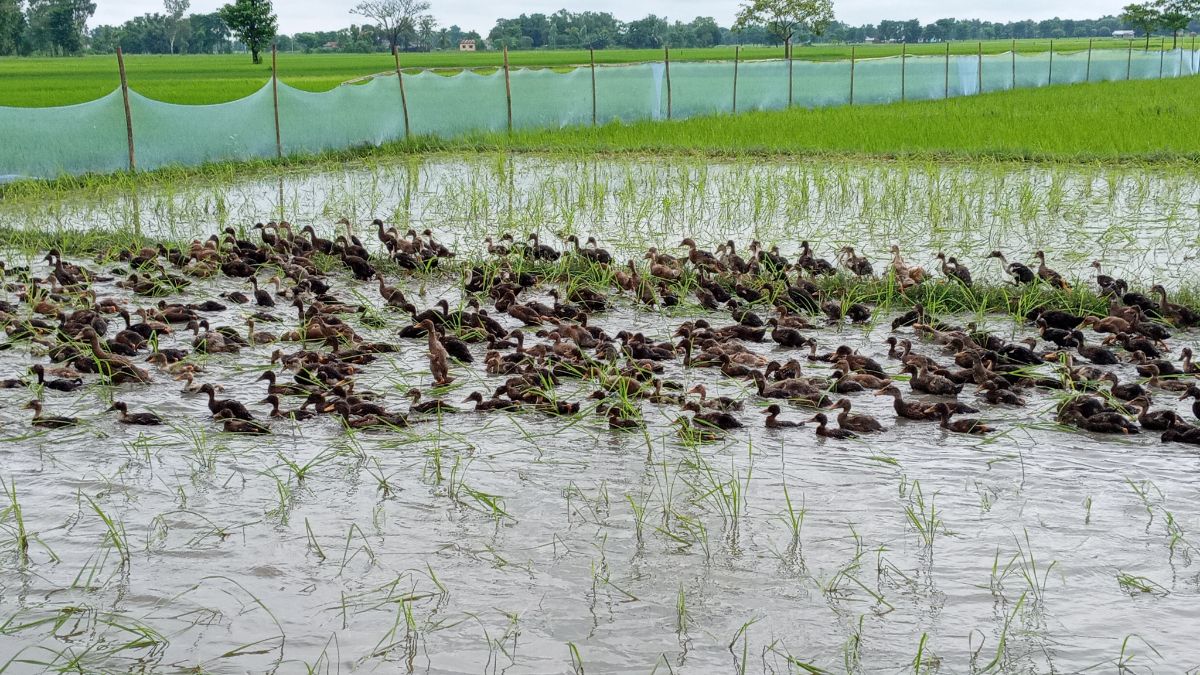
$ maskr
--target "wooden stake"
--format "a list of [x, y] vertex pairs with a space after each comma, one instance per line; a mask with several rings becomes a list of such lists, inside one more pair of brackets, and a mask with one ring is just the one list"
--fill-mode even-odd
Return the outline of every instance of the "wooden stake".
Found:
[[1090, 72], [1092, 59], [1093, 39], [1089, 39], [1089, 43], [1087, 61], [1087, 65], [1085, 78], [1085, 82], [1090, 82]]
[[506, 93], [507, 115], [507, 125], [508, 133], [511, 134], [513, 130], [512, 94], [511, 95], [510, 72], [508, 52], [508, 47], [505, 46], [503, 52], [503, 60], [505, 81]]
[[591, 66], [591, 83], [592, 105], [592, 125], [593, 127], [597, 126], [597, 105], [596, 82], [596, 65], [595, 61], [594, 48], [589, 49]]
[[1127, 57], [1127, 72], [1126, 81], [1130, 80], [1131, 76], [1131, 66], [1132, 44], [1132, 39], [1129, 42]]
[[1054, 50], [1054, 42], [1052, 38], [1050, 41], [1049, 61], [1048, 78], [1048, 86], [1053, 84], [1053, 72]]
[[122, 49], [118, 46], [116, 50], [123, 101], [127, 133], [128, 153], [128, 169], [131, 171], [136, 171], [136, 163], [134, 134], [131, 110], [129, 96], [129, 91], [123, 57]]
[[673, 114], [673, 94], [672, 90], [669, 51], [669, 47], [664, 47], [664, 54], [665, 72], [667, 91], [667, 119], [671, 121]]
[[906, 99], [906, 42], [902, 42], [901, 67], [901, 100], [903, 103]]
[[950, 79], [949, 76], [950, 66], [949, 68], [950, 60], [950, 43], [947, 41], [945, 52], [945, 75], [944, 94], [944, 98], [948, 100], [949, 94], [949, 83]]
[[1165, 36], [1160, 43], [1160, 60], [1159, 79], [1162, 79], [1163, 74], [1163, 70], [1165, 58]]
[[735, 47], [735, 57], [733, 79], [732, 113], [737, 114], [737, 90], [739, 69], [740, 53], [740, 44]]
[[852, 46], [850, 76], [849, 105], [853, 106], [854, 102], [855, 84], [856, 49], [856, 46]]
[[282, 158], [282, 153], [281, 132], [280, 128], [279, 111], [277, 67], [277, 47], [274, 43], [272, 46], [272, 87], [274, 110], [274, 117], [275, 131], [277, 150], [277, 157]]
[[401, 68], [397, 49], [393, 46], [392, 51], [394, 57], [396, 73], [397, 73], [401, 98], [402, 110], [404, 125], [404, 131], [406, 140], [410, 139], [410, 123], [404, 81], [404, 77]]
[[980, 41], [978, 44], [977, 83], [977, 94], [983, 94], [982, 62], [982, 44]]
[[787, 107], [791, 109], [792, 105], [792, 38], [788, 37], [784, 48], [787, 49]]
[[1012, 39], [1011, 56], [1012, 65], [1011, 88], [1016, 89], [1016, 72], [1017, 68], [1016, 63], [1016, 41]]

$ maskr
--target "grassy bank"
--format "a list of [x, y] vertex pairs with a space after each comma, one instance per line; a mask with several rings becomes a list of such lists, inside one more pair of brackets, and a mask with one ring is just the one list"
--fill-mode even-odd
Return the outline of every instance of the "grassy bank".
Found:
[[[270, 76], [269, 57], [263, 65], [253, 65], [246, 54], [230, 55], [128, 55], [126, 61], [129, 83], [135, 90], [148, 97], [172, 103], [201, 104], [225, 102], [244, 97], [261, 88]], [[0, 106], [41, 107], [82, 103], [107, 95], [119, 85], [115, 56], [90, 56], [77, 58], [0, 58]], [[325, 91], [353, 79], [394, 69], [390, 54], [316, 54], [284, 53], [279, 55], [280, 80], [306, 91]], [[497, 68], [502, 62], [499, 52], [438, 52], [406, 54], [401, 57], [406, 68]], [[513, 51], [509, 60], [514, 67], [565, 67], [588, 63], [589, 55], [585, 50]], [[613, 50], [596, 51], [597, 63], [612, 64], [662, 60], [662, 50]], [[816, 45], [796, 47], [794, 57], [805, 60], [834, 60], [850, 58], [850, 45]], [[734, 47], [709, 48], [671, 50], [672, 61], [732, 60]], [[856, 54], [863, 59], [899, 55], [901, 44], [856, 45]], [[744, 59], [781, 58], [782, 47], [747, 47], [741, 52]], [[1050, 46], [1049, 40], [1018, 40], [1018, 53], [1046, 52]], [[1056, 52], [1086, 51], [1087, 39], [1054, 40]], [[907, 52], [916, 55], [944, 54], [945, 44], [908, 45]], [[984, 54], [1004, 53], [1012, 48], [1010, 40], [982, 42]], [[979, 42], [951, 42], [951, 54], [977, 54]], [[1098, 38], [1094, 43], [1096, 49], [1127, 49], [1128, 41]], [[1162, 43], [1155, 41], [1150, 49], [1158, 50]]]

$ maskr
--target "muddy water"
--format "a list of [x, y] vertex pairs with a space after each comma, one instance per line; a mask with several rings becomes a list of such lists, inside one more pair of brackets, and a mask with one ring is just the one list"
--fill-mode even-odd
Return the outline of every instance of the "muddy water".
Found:
[[[28, 389], [0, 390], [0, 476], [14, 485], [31, 542], [27, 561], [15, 551], [12, 512], [6, 513], [0, 552], [0, 662], [21, 673], [74, 662], [85, 672], [200, 669], [206, 672], [338, 672], [362, 668], [436, 673], [497, 672], [788, 671], [803, 663], [835, 671], [892, 672], [909, 668], [919, 650], [929, 669], [960, 673], [996, 661], [1001, 672], [1072, 672], [1131, 658], [1172, 670], [1200, 664], [1192, 620], [1198, 592], [1196, 450], [1143, 437], [1102, 437], [1053, 428], [1053, 398], [1034, 394], [1026, 408], [981, 407], [1000, 432], [984, 439], [943, 432], [936, 424], [895, 421], [888, 399], [852, 394], [855, 410], [878, 416], [889, 430], [867, 440], [827, 442], [807, 428], [778, 431], [763, 429], [759, 400], [742, 382], [668, 363], [664, 378], [745, 399], [744, 428], [715, 443], [683, 444], [670, 424], [678, 409], [642, 402], [646, 433], [613, 432], [586, 409], [591, 385], [566, 380], [558, 395], [586, 405], [579, 417], [469, 412], [424, 419], [403, 431], [345, 433], [335, 419], [273, 423], [269, 439], [220, 434], [201, 397], [181, 394], [169, 375], [156, 373], [154, 385], [45, 393], [47, 413], [81, 416], [77, 429], [34, 433], [21, 406], [32, 396]], [[390, 410], [405, 411], [404, 391], [430, 383], [422, 341], [404, 341], [401, 351], [365, 368], [357, 388], [381, 393]], [[219, 383], [263, 418], [265, 383], [255, 382], [274, 346], [206, 358], [201, 381]], [[664, 340], [692, 313], [650, 314], [624, 304], [594, 321], [610, 333], [632, 327]], [[875, 330], [847, 326], [813, 331], [823, 351], [845, 343], [897, 370], [883, 346], [884, 322]], [[111, 396], [164, 416], [172, 428], [128, 429], [105, 411]], [[448, 401], [495, 388], [502, 380], [459, 365]], [[0, 353], [0, 375], [16, 376], [37, 358], [23, 345]], [[404, 288], [424, 306], [455, 291], [409, 282]], [[212, 318], [213, 325], [242, 326], [249, 309], [237, 306]], [[230, 283], [200, 281], [185, 299], [213, 298]], [[803, 355], [768, 344], [751, 347], [773, 359]], [[1192, 414], [1168, 392], [1158, 392], [1155, 405]], [[282, 324], [257, 327], [277, 332], [295, 324], [291, 309], [277, 308]], [[387, 328], [359, 330], [376, 339], [394, 339], [396, 316]], [[998, 319], [988, 327], [1011, 337], [1025, 330]], [[787, 419], [805, 420], [813, 411], [785, 406]], [[917, 349], [948, 363], [951, 358], [934, 344]], [[166, 338], [164, 346], [189, 346], [187, 334]], [[1119, 584], [1121, 574], [1137, 577], [1141, 590]], [[1189, 333], [1174, 341], [1176, 348], [1200, 343]], [[826, 373], [828, 365], [805, 362], [809, 374]], [[1122, 381], [1136, 376], [1131, 367], [1119, 366]], [[102, 285], [100, 297], [127, 295]], [[970, 386], [961, 400], [978, 404]]]
[[432, 228], [459, 250], [477, 250], [486, 235], [539, 231], [545, 236], [575, 232], [600, 236], [611, 248], [631, 252], [692, 236], [702, 243], [758, 240], [781, 245], [787, 254], [804, 238], [826, 251], [849, 243], [878, 261], [897, 243], [913, 261], [928, 265], [938, 249], [974, 263], [977, 277], [1000, 279], [999, 264], [983, 264], [985, 253], [998, 248], [1027, 263], [1038, 248], [1049, 251], [1051, 265], [1070, 276], [1091, 277], [1090, 262], [1100, 260], [1108, 273], [1176, 288], [1195, 286], [1190, 264], [1200, 252], [1200, 174], [1181, 168], [902, 163], [802, 159], [794, 162], [669, 159], [569, 159], [528, 156], [437, 156], [359, 163], [229, 179], [175, 183], [129, 191], [108, 188], [59, 199], [10, 199], [0, 206], [0, 227], [136, 229], [148, 235], [178, 239], [208, 234], [217, 226], [245, 227], [254, 222], [280, 218], [325, 227], [343, 216], [358, 224], [379, 217], [398, 224]]
[[[671, 424], [678, 409], [642, 402], [646, 433], [615, 433], [587, 409], [592, 386], [567, 380], [558, 395], [586, 405], [578, 417], [558, 418], [531, 412], [445, 415], [397, 432], [345, 432], [333, 418], [273, 423], [269, 439], [222, 435], [201, 399], [159, 372], [152, 386], [45, 392], [46, 413], [82, 417], [79, 428], [36, 433], [28, 423], [29, 389], [0, 390], [0, 477], [14, 487], [30, 542], [27, 559], [16, 548], [16, 521], [7, 499], [0, 509], [0, 662], [16, 673], [68, 667], [84, 671], [341, 672], [359, 669], [428, 672], [801, 672], [801, 663], [839, 672], [908, 671], [919, 652], [926, 668], [957, 673], [990, 666], [1004, 672], [1109, 670], [1122, 661], [1174, 672], [1200, 665], [1193, 627], [1197, 594], [1197, 452], [1189, 446], [1159, 444], [1154, 434], [1118, 439], [1057, 429], [1052, 423], [1055, 398], [1031, 394], [1027, 408], [980, 407], [999, 433], [983, 439], [944, 432], [934, 424], [896, 421], [888, 399], [851, 395], [856, 411], [880, 417], [889, 430], [868, 440], [826, 442], [807, 428], [779, 431], [762, 428], [761, 401], [741, 381], [667, 364], [665, 378], [745, 400], [744, 428], [715, 443], [684, 444]], [[0, 225], [138, 228], [178, 239], [281, 215], [330, 235], [332, 220], [375, 217], [431, 227], [461, 250], [477, 250], [482, 237], [502, 230], [595, 233], [614, 251], [675, 242], [682, 236], [779, 242], [789, 254], [804, 237], [826, 250], [848, 241], [877, 258], [896, 241], [919, 263], [941, 247], [988, 275], [981, 255], [994, 247], [1028, 255], [1044, 247], [1060, 270], [1082, 274], [1094, 257], [1132, 278], [1190, 285], [1197, 185], [1189, 174], [1109, 170], [817, 165], [807, 166], [438, 158], [414, 164], [347, 165], [344, 169], [35, 204], [11, 202], [0, 207]], [[379, 392], [390, 410], [405, 411], [404, 391], [431, 382], [421, 341], [403, 341], [402, 350], [365, 368], [357, 387]], [[256, 381], [274, 346], [207, 358], [201, 378], [265, 416], [264, 383]], [[624, 303], [593, 321], [611, 333], [632, 327], [664, 341], [692, 313], [647, 313]], [[885, 357], [886, 320], [874, 329], [842, 327], [813, 332], [823, 351], [845, 343], [897, 370]], [[167, 418], [168, 428], [129, 429], [104, 410], [114, 397]], [[459, 365], [449, 401], [494, 389], [501, 380]], [[16, 377], [41, 357], [25, 343], [0, 354], [0, 378]], [[458, 294], [440, 283], [402, 285], [421, 307]], [[198, 301], [241, 286], [199, 280], [182, 300]], [[209, 320], [241, 329], [250, 309], [236, 306]], [[987, 327], [1009, 337], [1024, 337], [1026, 329], [996, 317]], [[358, 328], [365, 336], [393, 341], [401, 316], [383, 329]], [[1169, 392], [1158, 392], [1154, 406], [1192, 413]], [[258, 323], [258, 331], [293, 328], [293, 311], [280, 307], [281, 324]], [[803, 355], [768, 344], [750, 347], [774, 358]], [[1200, 346], [1195, 333], [1180, 333], [1172, 347]], [[787, 407], [785, 419], [808, 420], [813, 411]], [[917, 349], [949, 364], [939, 347], [921, 344]], [[187, 335], [167, 338], [162, 346], [189, 346]], [[104, 285], [99, 295], [127, 298], [126, 292]], [[1118, 366], [1122, 382], [1137, 377], [1131, 366]]]

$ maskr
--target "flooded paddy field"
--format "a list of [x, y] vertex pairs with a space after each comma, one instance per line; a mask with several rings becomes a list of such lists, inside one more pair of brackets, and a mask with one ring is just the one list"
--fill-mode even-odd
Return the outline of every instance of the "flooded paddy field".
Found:
[[[821, 278], [821, 296], [846, 308], [863, 299], [874, 316], [860, 324], [806, 312], [813, 350], [741, 334], [739, 363], [798, 360], [806, 377], [831, 377], [835, 363], [808, 360], [843, 346], [878, 363], [908, 401], [953, 402], [917, 391], [885, 341], [896, 336], [952, 372], [965, 348], [910, 326], [891, 326], [920, 297], [945, 334], [970, 323], [1009, 344], [1033, 337], [1038, 355], [1058, 350], [1022, 315], [1042, 302], [1062, 311], [1102, 310], [1089, 262], [1143, 290], [1156, 281], [1186, 294], [1194, 267], [1197, 182], [1185, 174], [1116, 170], [831, 164], [808, 166], [556, 162], [537, 159], [350, 167], [343, 173], [125, 194], [49, 205], [15, 200], [0, 207], [0, 225], [74, 231], [89, 229], [186, 243], [228, 226], [257, 246], [253, 222], [283, 217], [332, 240], [347, 217], [385, 279], [421, 312], [443, 301], [471, 316], [470, 297], [529, 349], [553, 348], [554, 340], [498, 309], [490, 292], [466, 293], [470, 267], [482, 267], [490, 288], [504, 269], [543, 275], [518, 301], [555, 306], [550, 290], [593, 289], [609, 297], [587, 320], [617, 345], [585, 347], [575, 374], [539, 388], [550, 403], [579, 403], [578, 411], [530, 402], [517, 409], [473, 412], [472, 392], [486, 401], [513, 376], [486, 369], [488, 345], [459, 323], [445, 332], [465, 337], [474, 363], [449, 362], [450, 384], [435, 387], [426, 336], [400, 337], [411, 314], [385, 305], [376, 281], [355, 281], [338, 256], [310, 256], [332, 295], [350, 307], [335, 315], [362, 340], [244, 345], [235, 353], [196, 354], [192, 331], [178, 322], [131, 358], [153, 381], [115, 385], [86, 372], [74, 392], [37, 387], [28, 367], [53, 364], [54, 332], [31, 341], [14, 329], [0, 355], [0, 377], [30, 380], [0, 393], [0, 666], [8, 672], [567, 672], [1072, 672], [1120, 668], [1182, 671], [1200, 665], [1192, 628], [1199, 585], [1196, 445], [1160, 442], [1160, 433], [1100, 434], [1061, 423], [1060, 407], [1090, 385], [1053, 357], [1022, 366], [1020, 378], [1071, 382], [1068, 388], [1017, 386], [1025, 405], [989, 404], [973, 380], [956, 396], [993, 432], [976, 436], [897, 416], [892, 399], [870, 387], [844, 396], [886, 429], [847, 440], [817, 436], [813, 405], [759, 396], [753, 379], [685, 362], [684, 349], [656, 361], [662, 372], [620, 375], [622, 331], [678, 347], [698, 319], [719, 327], [735, 324], [730, 311], [700, 308], [695, 263], [680, 263], [681, 279], [652, 285], [657, 299], [677, 291], [681, 305], [649, 307], [619, 285], [614, 271], [628, 258], [649, 279], [648, 245], [685, 259], [684, 235], [708, 249], [732, 238], [745, 257], [754, 237], [795, 261], [801, 239], [829, 259], [846, 243], [871, 257], [877, 282]], [[98, 300], [133, 309], [216, 300], [226, 307], [199, 312], [212, 329], [253, 330], [279, 335], [312, 325], [268, 280], [285, 269], [269, 263], [254, 271], [275, 307], [228, 300], [251, 285], [234, 275], [190, 276], [162, 261], [189, 285], [121, 288], [130, 261], [65, 252], [66, 260], [114, 278], [89, 284]], [[270, 418], [264, 371], [336, 399], [331, 382], [303, 385], [296, 362], [272, 353], [348, 351], [367, 343], [388, 343], [346, 378], [408, 424], [351, 429], [335, 411], [304, 420]], [[617, 260], [608, 268], [569, 254], [553, 262], [486, 254], [483, 237], [532, 232], [562, 251], [557, 234], [593, 235]], [[153, 350], [187, 349], [195, 383], [221, 385], [218, 399], [242, 401], [270, 435], [224, 434], [203, 393], [184, 393], [173, 368], [145, 361]], [[401, 230], [429, 228], [457, 256], [416, 272], [388, 262], [369, 220], [377, 215]], [[41, 279], [56, 269], [14, 238], [1, 299], [14, 305], [9, 326], [54, 315], [22, 297], [21, 264]], [[1119, 362], [1099, 370], [1148, 388], [1154, 407], [1198, 423], [1181, 389], [1191, 374], [1150, 383], [1122, 347], [1111, 347]], [[1070, 292], [1039, 285], [1005, 289], [993, 248], [1029, 263], [1039, 247], [1073, 284]], [[676, 401], [698, 385], [742, 404], [730, 413], [746, 426], [709, 435]], [[766, 319], [798, 277], [759, 271], [742, 275], [713, 272], [706, 279], [768, 293], [764, 300], [736, 300]], [[887, 251], [894, 243], [932, 278], [899, 294]], [[944, 279], [932, 257], [940, 249], [976, 271], [975, 293]], [[1185, 348], [1200, 348], [1198, 330], [1171, 326], [1162, 358], [1179, 366]], [[73, 416], [77, 423], [57, 430], [34, 427], [25, 404], [40, 395], [46, 416]], [[120, 425], [113, 401], [162, 417], [162, 426]], [[462, 410], [410, 413], [412, 388]], [[761, 411], [773, 402], [801, 428], [768, 429]], [[599, 406], [616, 406], [632, 428], [614, 430]], [[630, 380], [662, 383], [663, 398], [631, 390]], [[125, 327], [120, 315], [105, 313], [109, 340]], [[283, 410], [299, 409], [306, 397], [284, 395]], [[53, 299], [66, 311], [94, 301]], [[991, 296], [1021, 299], [999, 312]], [[1088, 345], [1107, 336], [1085, 327]]]

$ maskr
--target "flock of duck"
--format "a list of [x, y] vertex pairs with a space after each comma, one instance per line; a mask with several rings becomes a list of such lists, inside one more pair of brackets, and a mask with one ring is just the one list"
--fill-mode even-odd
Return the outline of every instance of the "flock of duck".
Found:
[[[166, 244], [120, 253], [116, 269], [95, 270], [69, 262], [54, 249], [34, 268], [0, 267], [8, 299], [0, 300], [0, 318], [9, 339], [0, 348], [26, 347], [38, 362], [0, 387], [31, 389], [32, 425], [45, 428], [73, 427], [79, 418], [45, 414], [45, 391], [75, 392], [90, 381], [135, 388], [168, 378], [183, 382], [183, 397], [204, 396], [212, 416], [229, 433], [268, 434], [274, 420], [335, 416], [346, 428], [387, 430], [418, 424], [422, 418], [460, 413], [527, 410], [558, 416], [593, 411], [615, 431], [643, 428], [643, 402], [663, 406], [686, 440], [713, 440], [749, 422], [743, 409], [760, 406], [766, 428], [783, 429], [814, 425], [817, 436], [838, 440], [885, 431], [885, 421], [853, 411], [855, 394], [891, 397], [896, 418], [935, 424], [950, 432], [981, 435], [995, 430], [975, 417], [978, 405], [1023, 407], [1030, 391], [1054, 392], [1056, 422], [1095, 433], [1159, 432], [1163, 441], [1200, 444], [1200, 428], [1171, 408], [1151, 409], [1157, 398], [1195, 399], [1191, 416], [1200, 417], [1200, 370], [1186, 346], [1172, 359], [1171, 334], [1200, 324], [1200, 313], [1171, 302], [1160, 285], [1147, 297], [1096, 267], [1095, 288], [1109, 303], [1107, 315], [1082, 316], [1044, 306], [1025, 316], [1037, 336], [1013, 342], [975, 327], [946, 325], [917, 304], [893, 320], [884, 364], [843, 344], [823, 350], [818, 339], [831, 326], [872, 321], [873, 307], [838, 297], [817, 282], [822, 275], [889, 276], [904, 294], [924, 283], [974, 284], [967, 265], [940, 252], [930, 270], [907, 262], [896, 246], [881, 272], [851, 247], [841, 248], [832, 261], [818, 257], [807, 241], [792, 259], [754, 242], [743, 257], [731, 240], [711, 252], [684, 238], [675, 254], [650, 248], [641, 260], [618, 261], [593, 238], [568, 237], [560, 250], [531, 235], [522, 242], [510, 236], [485, 240], [487, 255], [462, 269], [458, 309], [445, 299], [420, 311], [397, 282], [409, 270], [429, 270], [455, 256], [428, 231], [403, 233], [373, 221], [379, 245], [373, 254], [343, 219], [347, 231], [331, 240], [284, 222], [254, 225], [254, 241], [230, 229], [180, 247]], [[356, 381], [381, 354], [418, 349], [426, 354], [433, 387], [407, 389], [403, 410]], [[626, 329], [611, 334], [596, 324], [622, 295], [643, 308], [680, 306], [689, 294], [709, 315], [680, 323], [669, 340]], [[255, 347], [272, 351], [260, 377], [265, 399], [245, 402], [222, 397], [222, 386], [205, 380], [203, 356], [235, 353]], [[1014, 284], [1070, 287], [1039, 251], [1032, 267], [992, 252]], [[749, 397], [710, 396], [704, 384], [689, 387], [671, 378], [683, 369], [710, 369], [745, 384]], [[463, 370], [480, 367], [499, 385], [492, 391], [471, 391], [458, 405], [444, 399]], [[183, 297], [197, 280], [213, 277], [237, 279], [246, 286], [195, 302], [167, 302], [166, 297]], [[121, 424], [158, 425], [165, 421], [155, 412], [133, 412], [119, 399], [109, 409]], [[590, 383], [590, 399], [568, 403], [556, 387], [567, 379]], [[404, 318], [394, 341], [370, 341], [361, 333], [388, 328], [387, 313]], [[210, 325], [232, 305], [243, 305], [244, 326]], [[1121, 382], [1116, 369], [1133, 365], [1141, 380]], [[783, 419], [804, 409], [803, 419]]]

